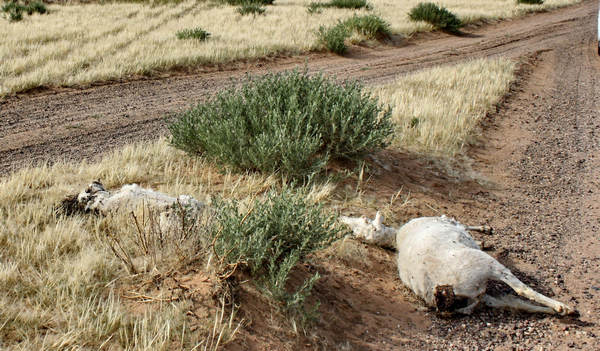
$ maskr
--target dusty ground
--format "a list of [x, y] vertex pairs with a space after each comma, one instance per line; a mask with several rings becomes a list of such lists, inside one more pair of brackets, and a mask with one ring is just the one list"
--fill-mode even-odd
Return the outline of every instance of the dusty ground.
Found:
[[[322, 70], [342, 78], [359, 78], [370, 84], [388, 81], [398, 74], [445, 62], [454, 62], [468, 58], [501, 55], [523, 59], [520, 79], [497, 111], [484, 122], [482, 144], [470, 151], [471, 167], [480, 175], [469, 179], [459, 170], [442, 168], [434, 161], [389, 151], [375, 156], [391, 170], [375, 169], [365, 188], [366, 199], [381, 207], [401, 188], [411, 193], [409, 206], [398, 206], [393, 212], [400, 219], [445, 213], [470, 224], [489, 223], [496, 229], [495, 235], [482, 237], [490, 252], [535, 289], [576, 307], [581, 313], [579, 320], [482, 310], [469, 317], [444, 317], [422, 309], [418, 301], [401, 286], [395, 271], [392, 252], [357, 244], [346, 247], [346, 255], [323, 255], [301, 269], [300, 275], [317, 270], [323, 277], [316, 287], [316, 295], [322, 302], [320, 323], [304, 337], [295, 337], [271, 313], [254, 294], [247, 294], [245, 317], [252, 319], [230, 349], [327, 349], [356, 350], [441, 349], [548, 350], [573, 348], [600, 350], [600, 245], [598, 238], [600, 211], [600, 84], [600, 59], [596, 53], [596, 1], [587, 1], [576, 7], [468, 30], [469, 34], [458, 38], [435, 33], [391, 48], [375, 49], [355, 48], [350, 56], [342, 58], [319, 54], [309, 56], [310, 70]], [[164, 78], [117, 83], [81, 89], [53, 90], [10, 97], [0, 103], [0, 174], [21, 167], [27, 162], [62, 157], [79, 160], [132, 140], [154, 137], [163, 130], [162, 116], [209, 95], [230, 84], [229, 78], [302, 64], [303, 58], [285, 58], [233, 67]]]

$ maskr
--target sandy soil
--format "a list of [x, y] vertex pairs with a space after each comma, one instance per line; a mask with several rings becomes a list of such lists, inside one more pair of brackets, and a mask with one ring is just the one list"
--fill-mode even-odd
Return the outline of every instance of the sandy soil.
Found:
[[[308, 56], [308, 67], [344, 78], [358, 78], [370, 85], [387, 81], [399, 74], [441, 63], [502, 54], [523, 60], [518, 80], [501, 106], [482, 123], [482, 144], [470, 150], [468, 167], [442, 167], [438, 162], [388, 150], [377, 155], [371, 178], [364, 187], [366, 200], [375, 208], [384, 206], [399, 189], [411, 194], [409, 205], [394, 208], [395, 217], [404, 220], [417, 216], [447, 214], [469, 224], [489, 223], [497, 233], [482, 238], [489, 253], [511, 268], [521, 279], [539, 291], [578, 308], [581, 318], [560, 318], [483, 309], [473, 315], [445, 317], [423, 308], [419, 301], [402, 286], [397, 276], [392, 252], [355, 243], [345, 248], [342, 255], [323, 253], [298, 270], [299, 277], [318, 270], [322, 276], [315, 289], [315, 297], [321, 300], [321, 317], [316, 327], [295, 336], [249, 287], [239, 286], [242, 306], [246, 306], [240, 315], [251, 321], [229, 349], [285, 349], [396, 350], [400, 349], [453, 350], [525, 350], [600, 349], [600, 244], [598, 240], [600, 201], [600, 64], [595, 39], [597, 1], [587, 1], [579, 6], [467, 30], [470, 34], [457, 37], [431, 33], [391, 48], [354, 48], [348, 58], [317, 54]], [[282, 58], [269, 62], [265, 61], [162, 78], [131, 81], [78, 89], [54, 89], [6, 98], [0, 104], [0, 173], [5, 173], [29, 163], [60, 158], [83, 159], [133, 140], [152, 138], [164, 131], [162, 117], [233, 83], [228, 78], [288, 68], [304, 63], [304, 58]]]

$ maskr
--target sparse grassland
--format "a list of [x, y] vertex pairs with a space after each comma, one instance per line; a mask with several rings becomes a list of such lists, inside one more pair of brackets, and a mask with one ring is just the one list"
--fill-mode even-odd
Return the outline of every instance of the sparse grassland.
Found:
[[453, 66], [438, 67], [411, 75], [399, 78], [395, 83], [375, 89], [375, 94], [381, 101], [393, 106], [392, 118], [396, 124], [396, 145], [415, 152], [445, 156], [454, 156], [477, 138], [475, 130], [480, 120], [507, 92], [514, 73], [515, 66], [513, 62], [503, 59], [486, 60], [482, 59]]
[[[78, 192], [94, 179], [101, 179], [107, 188], [114, 189], [128, 183], [138, 183], [172, 195], [188, 194], [203, 202], [216, 198], [238, 201], [239, 209], [258, 201], [257, 216], [250, 218], [250, 211], [236, 212], [232, 206], [226, 219], [253, 233], [263, 222], [286, 226], [291, 222], [281, 219], [298, 218], [297, 209], [302, 209], [289, 194], [276, 201], [284, 210], [271, 212], [278, 218], [270, 222], [262, 200], [281, 189], [280, 177], [266, 174], [239, 174], [219, 171], [202, 157], [191, 157], [167, 145], [165, 140], [127, 146], [96, 163], [66, 164], [24, 169], [0, 181], [0, 348], [30, 350], [91, 348], [96, 349], [161, 350], [177, 348], [190, 349], [198, 345], [215, 344], [221, 331], [225, 339], [234, 334], [240, 322], [229, 320], [223, 308], [212, 311], [202, 323], [188, 316], [192, 301], [183, 295], [173, 295], [166, 289], [154, 291], [150, 297], [144, 295], [143, 283], [161, 284], [167, 273], [197, 258], [193, 253], [199, 240], [167, 240], [149, 261], [139, 246], [139, 232], [129, 212], [106, 216], [63, 216], [55, 213], [54, 208], [66, 195]], [[445, 155], [454, 155], [474, 138], [478, 121], [500, 98], [513, 78], [514, 64], [505, 59], [475, 61], [455, 66], [442, 67], [399, 78], [395, 84], [375, 89], [375, 94], [393, 105], [397, 132], [396, 143], [391, 147]], [[348, 208], [361, 209], [366, 206], [359, 193], [339, 186], [333, 182], [305, 187], [301, 195], [310, 213], [312, 204], [320, 203], [330, 213]], [[148, 273], [131, 276], [107, 245], [109, 239], [115, 237], [136, 262], [147, 262]], [[220, 255], [237, 253], [230, 250], [235, 240], [234, 230], [218, 236]], [[286, 307], [299, 301], [292, 295], [286, 295], [282, 290], [270, 289], [275, 294], [281, 294]], [[258, 253], [249, 249], [241, 254], [248, 261]], [[262, 283], [280, 285], [277, 279], [284, 279], [285, 269], [279, 278], [274, 270], [275, 280]], [[196, 269], [209, 266], [205, 260], [194, 261]], [[325, 242], [331, 238], [330, 233], [317, 233]], [[311, 221], [303, 222], [308, 228], [316, 223], [317, 215]], [[141, 207], [136, 212], [139, 219], [145, 218]], [[216, 274], [206, 267], [206, 277]], [[261, 261], [258, 270], [269, 268]], [[316, 249], [315, 242], [305, 244]], [[273, 232], [262, 233], [272, 237]]]
[[[354, 10], [329, 7], [311, 14], [305, 11], [311, 0], [281, 0], [270, 5], [265, 16], [241, 16], [233, 6], [211, 2], [186, 2], [152, 6], [141, 3], [122, 3], [55, 5], [48, 6], [49, 14], [27, 16], [21, 21], [12, 23], [6, 20], [0, 20], [0, 35], [3, 39], [0, 45], [0, 96], [41, 86], [56, 85], [74, 85], [125, 77], [137, 74], [150, 74], [154, 71], [206, 63], [226, 62], [243, 58], [253, 58], [281, 52], [294, 53], [322, 48], [316, 37], [320, 26], [331, 26], [354, 15], [375, 14], [390, 24], [392, 34], [408, 35], [416, 31], [431, 30], [432, 26], [424, 22], [411, 22], [406, 15], [420, 0], [395, 1], [371, 0], [372, 10]], [[486, 18], [492, 19], [513, 17], [527, 12], [558, 7], [578, 2], [580, 0], [548, 0], [542, 5], [518, 5], [515, 0], [443, 0], [438, 3], [455, 14], [466, 24]], [[199, 26], [212, 34], [210, 41], [176, 40], [175, 33], [180, 30]]]

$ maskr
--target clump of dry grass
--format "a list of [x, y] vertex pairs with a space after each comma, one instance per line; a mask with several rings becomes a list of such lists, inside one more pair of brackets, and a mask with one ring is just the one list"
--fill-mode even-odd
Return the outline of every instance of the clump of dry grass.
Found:
[[481, 59], [452, 66], [441, 66], [414, 74], [398, 78], [396, 82], [386, 86], [376, 88], [374, 94], [382, 101], [393, 106], [393, 119], [397, 126], [396, 145], [415, 152], [445, 156], [454, 156], [477, 138], [476, 128], [480, 121], [507, 92], [514, 77], [515, 63], [506, 59]]
[[[0, 43], [0, 96], [41, 86], [54, 85], [68, 86], [118, 78], [178, 67], [259, 57], [281, 52], [296, 53], [321, 48], [316, 36], [320, 26], [332, 26], [355, 15], [374, 13], [390, 24], [392, 33], [403, 35], [434, 28], [424, 22], [412, 23], [406, 15], [420, 0], [395, 1], [377, 0], [371, 1], [374, 11], [327, 8], [320, 13], [307, 14], [304, 9], [312, 0], [280, 0], [270, 8], [268, 16], [240, 16], [232, 6], [217, 6], [212, 2], [185, 1], [180, 3], [149, 6], [141, 3], [124, 3], [53, 5], [49, 6], [50, 15], [28, 17], [18, 23], [0, 22], [0, 36], [4, 39]], [[581, 0], [546, 0], [543, 5], [517, 5], [514, 0], [443, 0], [438, 3], [456, 14], [466, 24], [483, 19], [496, 19], [514, 17], [528, 12], [568, 5]], [[212, 34], [210, 41], [176, 40], [175, 33], [180, 30], [199, 26]]]

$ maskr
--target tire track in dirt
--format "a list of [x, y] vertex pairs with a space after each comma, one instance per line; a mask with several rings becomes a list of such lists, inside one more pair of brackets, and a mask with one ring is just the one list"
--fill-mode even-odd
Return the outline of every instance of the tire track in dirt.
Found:
[[344, 79], [357, 79], [371, 85], [388, 82], [398, 75], [437, 65], [457, 62], [469, 59], [501, 55], [516, 58], [540, 51], [551, 49], [594, 27], [596, 1], [585, 1], [581, 4], [560, 10], [528, 16], [519, 19], [466, 29], [468, 33], [458, 37], [439, 33], [423, 34], [412, 40], [396, 40], [393, 47], [373, 48], [354, 47], [346, 57], [320, 54], [311, 54], [306, 57], [276, 59], [272, 62], [260, 61], [248, 64], [239, 63], [227, 66], [225, 71], [216, 70], [189, 74], [176, 74], [167, 78], [128, 81], [79, 89], [60, 89], [5, 98], [0, 101], [0, 174], [7, 173], [27, 165], [61, 158], [72, 160], [97, 157], [102, 153], [131, 141], [156, 137], [165, 132], [164, 115], [178, 111], [233, 84], [231, 78], [242, 79], [246, 73], [257, 74], [288, 69], [306, 64], [311, 71], [319, 71]]

